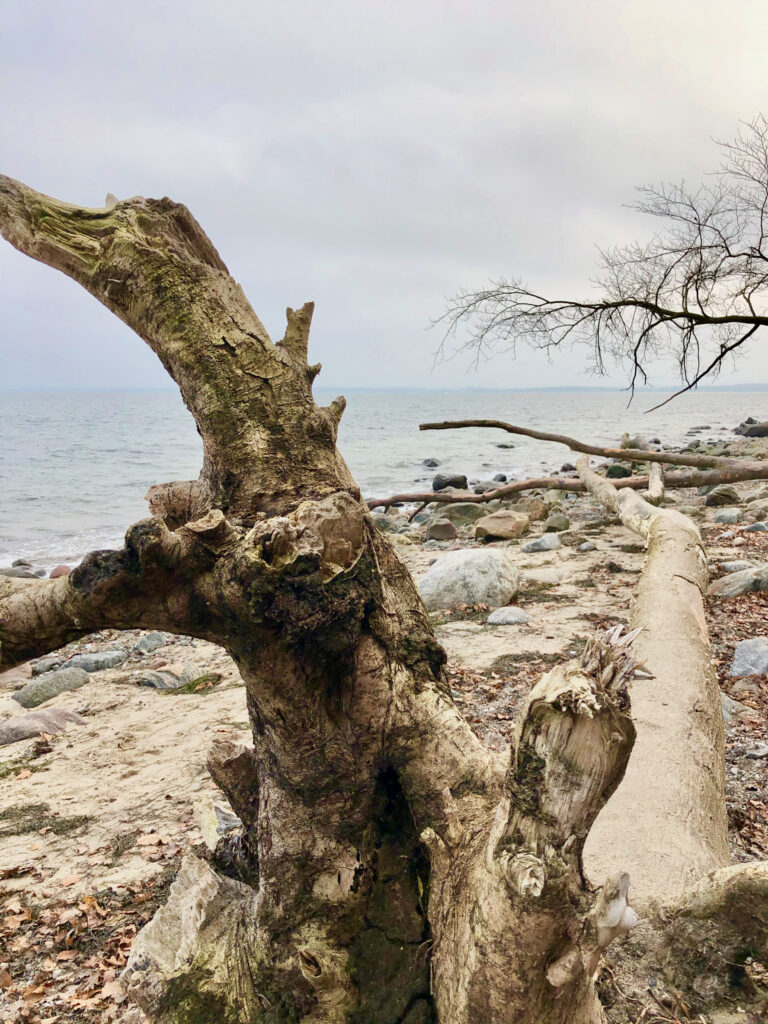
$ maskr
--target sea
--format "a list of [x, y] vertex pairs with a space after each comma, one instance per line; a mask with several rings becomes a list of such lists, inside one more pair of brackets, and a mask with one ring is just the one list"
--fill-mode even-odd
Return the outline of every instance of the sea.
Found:
[[[144, 497], [151, 484], [197, 477], [201, 462], [201, 443], [191, 417], [177, 392], [169, 391], [0, 391], [0, 567], [22, 557], [47, 570], [61, 562], [73, 566], [90, 550], [121, 547], [126, 527], [149, 514]], [[487, 429], [421, 432], [418, 424], [429, 421], [488, 418], [567, 435], [598, 444], [616, 445], [625, 430], [672, 445], [687, 443], [691, 427], [705, 427], [698, 437], [723, 441], [746, 416], [768, 420], [768, 391], [704, 389], [684, 395], [653, 413], [645, 412], [668, 394], [654, 388], [636, 392], [630, 404], [628, 394], [618, 389], [560, 389], [530, 390], [346, 390], [347, 406], [340, 428], [338, 444], [365, 497], [381, 497], [401, 492], [428, 490], [435, 470], [425, 467], [424, 459], [438, 459], [440, 471], [486, 480], [501, 472], [516, 480], [556, 470], [576, 457], [565, 447]], [[316, 387], [316, 401], [325, 405], [337, 392]]]

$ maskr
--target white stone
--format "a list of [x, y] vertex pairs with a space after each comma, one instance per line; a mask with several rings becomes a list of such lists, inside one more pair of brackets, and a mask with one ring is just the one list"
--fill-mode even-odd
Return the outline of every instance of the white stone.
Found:
[[530, 617], [521, 608], [514, 606], [505, 606], [497, 609], [490, 614], [486, 620], [489, 625], [498, 625], [521, 624], [531, 622]]
[[519, 590], [520, 577], [509, 551], [503, 548], [494, 548], [485, 550], [473, 549], [450, 552], [433, 564], [418, 582], [418, 589], [428, 610], [432, 610], [482, 603], [496, 607], [508, 603]]

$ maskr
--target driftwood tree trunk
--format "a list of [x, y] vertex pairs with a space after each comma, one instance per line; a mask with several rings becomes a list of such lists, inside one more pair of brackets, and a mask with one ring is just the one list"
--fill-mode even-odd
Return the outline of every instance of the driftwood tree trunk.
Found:
[[0, 579], [0, 665], [10, 666], [100, 628], [153, 627], [212, 640], [232, 653], [246, 684], [254, 749], [219, 747], [212, 752], [209, 768], [243, 823], [212, 864], [187, 857], [166, 906], [137, 939], [123, 980], [132, 998], [156, 1022], [312, 1022], [316, 1024], [542, 1024], [597, 1024], [605, 1019], [593, 982], [602, 950], [636, 921], [627, 901], [628, 878], [618, 857], [599, 895], [583, 879], [582, 850], [591, 825], [624, 776], [634, 737], [627, 690], [634, 666], [617, 636], [590, 644], [582, 661], [555, 668], [534, 687], [517, 727], [511, 755], [503, 759], [481, 745], [455, 707], [442, 674], [444, 656], [410, 577], [385, 538], [376, 532], [334, 442], [344, 399], [318, 408], [310, 386], [320, 367], [306, 362], [312, 305], [288, 311], [285, 337], [274, 344], [211, 243], [183, 205], [135, 198], [100, 210], [81, 209], [49, 198], [9, 179], [0, 179], [0, 229], [17, 249], [73, 277], [147, 341], [177, 383], [203, 439], [204, 463], [198, 481], [158, 485], [148, 495], [154, 517], [130, 527], [123, 550], [94, 552], [68, 577], [48, 581]]

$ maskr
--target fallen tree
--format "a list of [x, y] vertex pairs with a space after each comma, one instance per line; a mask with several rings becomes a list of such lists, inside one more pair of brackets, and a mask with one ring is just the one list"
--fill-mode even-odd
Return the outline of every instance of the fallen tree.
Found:
[[[204, 440], [203, 467], [198, 481], [158, 485], [149, 495], [153, 517], [129, 528], [123, 550], [92, 552], [69, 576], [54, 580], [0, 579], [0, 666], [8, 667], [100, 628], [152, 627], [215, 641], [234, 656], [246, 685], [254, 748], [214, 748], [208, 767], [242, 822], [209, 862], [187, 857], [166, 906], [136, 939], [123, 982], [132, 998], [154, 1022], [312, 1022], [316, 1024], [486, 1024], [599, 1024], [607, 1019], [594, 985], [604, 949], [637, 922], [628, 900], [629, 880], [614, 834], [641, 816], [633, 806], [621, 813], [599, 855], [611, 866], [590, 884], [584, 869], [583, 847], [598, 814], [625, 777], [635, 736], [629, 691], [638, 666], [619, 630], [589, 643], [581, 659], [556, 667], [534, 686], [517, 723], [511, 753], [504, 758], [481, 745], [455, 706], [443, 673], [444, 658], [412, 580], [385, 537], [376, 530], [335, 444], [344, 399], [318, 408], [310, 386], [320, 367], [306, 362], [312, 305], [288, 311], [285, 337], [274, 344], [207, 237], [183, 205], [136, 198], [95, 210], [70, 206], [4, 177], [0, 182], [0, 231], [19, 250], [73, 277], [139, 334], [155, 351], [176, 382]], [[644, 896], [662, 900], [667, 918], [702, 906], [712, 936], [718, 936], [729, 889], [715, 877], [706, 894], [676, 893], [647, 876]], [[718, 839], [710, 857], [674, 845], [663, 872], [693, 878], [724, 860]], [[663, 825], [674, 832], [693, 815], [694, 786], [682, 788]], [[666, 968], [651, 942], [638, 953], [636, 979]], [[679, 552], [680, 574], [701, 573], [700, 548], [691, 543]], [[752, 906], [766, 906], [766, 875], [750, 874]], [[698, 772], [721, 778], [718, 749]], [[675, 963], [689, 962], [692, 950], [671, 940]], [[651, 859], [665, 836], [651, 834], [641, 843]], [[758, 926], [741, 929], [742, 944], [757, 942]], [[695, 657], [708, 657], [705, 632]]]

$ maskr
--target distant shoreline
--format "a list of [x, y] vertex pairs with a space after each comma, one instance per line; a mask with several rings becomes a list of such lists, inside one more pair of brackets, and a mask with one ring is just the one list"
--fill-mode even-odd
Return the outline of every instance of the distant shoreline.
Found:
[[[315, 392], [352, 393], [410, 394], [477, 394], [574, 392], [593, 393], [629, 394], [628, 388], [608, 385], [573, 385], [514, 387], [408, 387], [404, 386], [378, 387], [335, 385], [323, 385], [315, 387]], [[39, 394], [159, 394], [178, 393], [178, 388], [174, 386], [147, 388], [112, 388], [40, 387], [0, 388], [0, 395]], [[750, 384], [714, 385], [702, 386], [689, 393], [717, 393], [727, 392], [750, 393], [768, 392], [768, 382]], [[678, 390], [679, 384], [636, 387], [634, 395], [651, 394], [657, 395]]]

